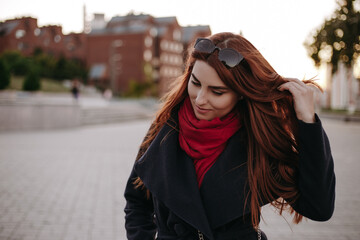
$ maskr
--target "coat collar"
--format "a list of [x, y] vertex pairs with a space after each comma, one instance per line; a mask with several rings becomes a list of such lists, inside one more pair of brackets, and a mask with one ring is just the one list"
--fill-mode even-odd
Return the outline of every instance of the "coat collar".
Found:
[[201, 195], [204, 200], [203, 202], [211, 227], [216, 228], [250, 212], [250, 192], [248, 184], [247, 158], [246, 149], [244, 138], [244, 131], [240, 130], [230, 138], [225, 149], [214, 164], [208, 171], [205, 176], [202, 184], [200, 188]]
[[161, 201], [172, 211], [190, 225], [199, 230], [210, 239], [214, 239], [211, 230], [239, 217], [248, 212], [248, 208], [245, 204], [245, 199], [248, 192], [247, 183], [247, 168], [245, 147], [241, 144], [242, 135], [239, 131], [230, 138], [226, 148], [215, 163], [208, 171], [205, 175], [201, 188], [199, 189], [193, 162], [179, 146], [178, 133], [174, 128], [166, 124], [160, 131], [144, 154], [135, 165], [135, 170], [144, 183], [146, 187], [155, 197]]

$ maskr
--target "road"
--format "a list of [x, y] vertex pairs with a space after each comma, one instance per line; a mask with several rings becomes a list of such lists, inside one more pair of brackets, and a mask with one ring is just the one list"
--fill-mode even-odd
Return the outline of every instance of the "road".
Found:
[[[89, 126], [63, 130], [56, 130], [0, 133], [0, 240], [126, 240], [124, 228], [124, 204], [123, 191], [140, 143], [150, 123], [149, 119], [116, 124]], [[315, 222], [308, 220], [298, 225], [291, 224], [291, 217], [280, 217], [274, 213], [272, 208], [264, 207], [261, 227], [267, 234], [270, 240], [300, 239], [315, 240], [323, 239], [356, 240], [360, 239], [360, 176], [359, 172], [360, 168], [360, 124], [351, 122], [346, 123], [334, 120], [323, 120], [324, 127], [329, 136], [335, 161], [335, 169], [337, 177], [337, 187], [336, 208], [333, 218], [327, 222]]]

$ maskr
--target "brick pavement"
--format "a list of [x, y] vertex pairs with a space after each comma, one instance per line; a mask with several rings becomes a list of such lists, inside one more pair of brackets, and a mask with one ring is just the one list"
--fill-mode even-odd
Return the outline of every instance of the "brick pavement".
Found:
[[91, 126], [82, 128], [57, 131], [4, 133], [0, 135], [0, 240], [80, 240], [84, 239], [95, 240], [111, 240], [124, 239], [123, 190], [139, 145], [146, 129], [149, 125], [148, 121], [144, 121], [115, 125]]
[[[118, 124], [91, 126], [68, 130], [0, 133], [0, 240], [121, 240], [125, 239], [123, 206], [124, 208], [123, 190], [139, 145], [144, 134], [149, 125], [149, 120]], [[337, 177], [337, 192], [336, 209], [333, 217], [330, 221], [323, 223], [314, 222], [309, 220], [297, 226], [286, 223], [292, 220], [286, 215], [284, 219], [274, 214], [271, 208], [265, 207], [263, 213], [266, 224], [262, 223], [262, 228], [270, 239], [313, 239], [360, 240], [360, 190], [357, 186], [360, 182], [359, 167], [360, 143], [360, 124], [327, 120], [323, 120], [331, 142]]]

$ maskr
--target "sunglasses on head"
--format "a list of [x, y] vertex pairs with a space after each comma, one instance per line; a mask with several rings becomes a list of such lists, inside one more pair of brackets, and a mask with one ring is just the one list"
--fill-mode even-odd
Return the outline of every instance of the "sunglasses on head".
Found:
[[194, 46], [195, 50], [199, 52], [211, 54], [216, 50], [218, 50], [218, 58], [226, 67], [231, 68], [232, 68], [238, 65], [244, 58], [242, 54], [231, 48], [226, 48], [222, 49], [216, 46], [215, 45], [210, 39], [204, 38], [198, 38]]

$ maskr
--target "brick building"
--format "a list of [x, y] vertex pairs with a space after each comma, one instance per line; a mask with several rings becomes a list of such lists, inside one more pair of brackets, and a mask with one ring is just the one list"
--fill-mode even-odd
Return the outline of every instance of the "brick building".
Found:
[[104, 86], [109, 85], [115, 93], [126, 93], [129, 89], [129, 81], [135, 81], [142, 84], [150, 80], [157, 85], [159, 95], [163, 95], [167, 91], [171, 81], [175, 78], [181, 75], [183, 62], [182, 58], [183, 48], [181, 41], [182, 33], [182, 28], [178, 23], [175, 17], [171, 17], [155, 18], [149, 15], [143, 14], [139, 15], [130, 14], [125, 16], [117, 16], [112, 18], [104, 29], [94, 29], [88, 36], [88, 53], [87, 62], [90, 69], [90, 78], [99, 84]]
[[63, 38], [63, 53], [64, 57], [72, 59], [77, 59], [83, 61], [85, 64], [87, 60], [87, 35], [83, 33], [69, 33], [71, 34], [64, 35]]
[[0, 24], [0, 54], [6, 50], [17, 50], [21, 52], [26, 55], [32, 54], [34, 50], [39, 44], [38, 36], [40, 35], [40, 30], [37, 25], [37, 19], [29, 17], [25, 17], [20, 19], [14, 19], [8, 20]]
[[81, 33], [77, 34], [73, 33], [65, 36], [62, 32], [62, 26], [52, 25], [39, 27], [37, 24], [37, 19], [30, 17], [22, 17], [24, 18], [11, 19], [0, 23], [0, 54], [6, 50], [14, 50], [19, 51], [26, 56], [31, 55], [35, 49], [40, 48], [46, 53], [57, 57], [62, 56], [69, 58], [81, 60], [85, 62], [86, 56], [86, 35]]
[[50, 55], [56, 56], [60, 56], [63, 54], [64, 50], [63, 44], [64, 36], [62, 32], [62, 28], [61, 26], [51, 25], [47, 25], [49, 26], [44, 26], [40, 28], [40, 32], [38, 36], [38, 47], [39, 47], [45, 52]]
[[107, 23], [104, 18], [104, 14], [96, 14], [91, 25], [93, 29], [90, 33], [71, 33], [64, 36], [61, 26], [52, 25], [39, 27], [35, 18], [27, 17], [7, 20], [0, 23], [0, 54], [6, 50], [17, 50], [27, 56], [31, 55], [37, 48], [41, 48], [43, 52], [57, 57], [62, 56], [71, 59], [77, 59], [85, 62], [89, 70], [89, 81], [102, 88], [111, 88], [115, 94], [123, 94], [128, 92], [131, 80], [138, 84], [149, 83], [155, 86], [160, 97], [169, 89], [173, 80], [182, 74], [184, 61], [184, 49], [197, 37], [211, 35], [210, 26], [181, 27], [178, 23], [176, 17], [163, 17], [157, 18], [147, 14], [136, 15], [132, 13], [125, 16], [115, 16]]

